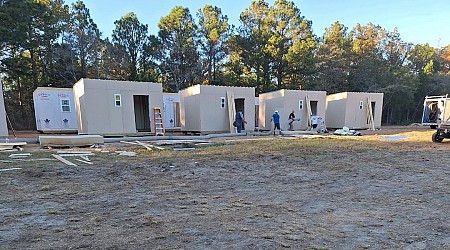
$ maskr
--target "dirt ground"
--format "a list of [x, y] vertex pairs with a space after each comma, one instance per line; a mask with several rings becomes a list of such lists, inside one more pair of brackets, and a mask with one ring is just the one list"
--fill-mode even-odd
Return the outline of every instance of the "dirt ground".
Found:
[[[363, 131], [364, 136], [356, 137], [305, 138], [285, 137], [249, 138], [227, 138], [191, 151], [149, 151], [128, 146], [120, 149], [138, 152], [136, 157], [120, 156], [112, 152], [126, 146], [112, 143], [91, 157], [92, 165], [68, 166], [56, 160], [46, 160], [54, 150], [34, 151], [30, 161], [7, 162], [9, 153], [0, 153], [0, 169], [17, 168], [21, 169], [0, 172], [0, 247], [4, 249], [285, 249], [450, 249], [450, 172], [447, 159], [450, 152], [450, 140], [439, 144], [431, 142], [431, 130], [414, 127], [392, 127], [376, 131]], [[406, 137], [397, 141], [384, 141], [377, 139], [382, 135], [398, 135]]]

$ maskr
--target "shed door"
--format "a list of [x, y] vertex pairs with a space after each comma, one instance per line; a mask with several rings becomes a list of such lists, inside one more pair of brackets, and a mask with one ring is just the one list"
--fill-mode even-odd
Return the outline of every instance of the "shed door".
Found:
[[311, 113], [311, 115], [318, 115], [317, 111], [319, 110], [317, 110], [318, 106], [318, 101], [310, 101]]
[[245, 113], [245, 105], [244, 107], [245, 99], [243, 98], [235, 98], [235, 108], [236, 112], [241, 111], [245, 114], [244, 111]]
[[134, 95], [133, 98], [134, 102], [135, 124], [137, 132], [150, 132], [151, 130], [150, 124], [149, 107], [149, 96], [147, 95]]
[[[236, 113], [240, 111], [242, 111], [242, 112], [244, 116], [245, 119], [245, 107], [244, 102], [245, 104], [245, 99], [243, 98], [235, 98], [235, 107]], [[245, 125], [243, 123], [243, 129], [245, 129]]]
[[[372, 113], [372, 121], [376, 120], [375, 119], [375, 112], [376, 102], [371, 102], [371, 107], [372, 111], [371, 115]], [[370, 123], [369, 116], [367, 119], [367, 124], [369, 125]]]

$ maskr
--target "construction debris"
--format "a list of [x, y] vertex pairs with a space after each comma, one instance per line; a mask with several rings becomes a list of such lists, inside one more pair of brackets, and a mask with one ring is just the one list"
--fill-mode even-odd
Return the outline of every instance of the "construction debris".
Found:
[[408, 136], [404, 136], [398, 135], [396, 136], [392, 136], [381, 138], [378, 140], [389, 141], [395, 141], [409, 138]]
[[57, 151], [57, 154], [68, 154], [81, 155], [92, 154], [92, 152], [90, 151]]
[[338, 129], [332, 134], [336, 135], [351, 136], [361, 136], [361, 133], [358, 131], [349, 129], [349, 128], [344, 126], [342, 129]]
[[18, 153], [16, 154], [11, 154], [7, 157], [12, 158], [26, 158], [32, 155], [31, 153]]
[[23, 168], [9, 168], [7, 169], [0, 169], [0, 172], [8, 171], [15, 170], [20, 170]]
[[26, 145], [28, 143], [24, 142], [8, 142], [4, 143], [0, 143], [0, 151], [15, 150], [23, 151], [22, 150], [22, 146]]
[[59, 155], [55, 154], [52, 154], [53, 157], [70, 166], [77, 166], [77, 165], [65, 159]]
[[51, 158], [34, 158], [30, 159], [20, 158], [16, 158], [18, 159], [14, 159], [14, 161], [8, 161], [11, 162], [22, 161], [27, 162], [42, 161], [55, 161], [55, 159]]
[[141, 141], [137, 141], [137, 140], [133, 142], [123, 141], [119, 141], [122, 143], [130, 144], [135, 145], [139, 145], [144, 147], [149, 150], [152, 150], [153, 148], [161, 150], [163, 150], [166, 148], [156, 146], [151, 144], [145, 143]]
[[92, 156], [95, 154], [91, 153], [82, 154], [72, 153], [61, 153], [63, 154], [58, 153], [58, 155], [65, 157], [75, 156], [79, 157], [84, 156]]
[[122, 151], [115, 151], [115, 153], [117, 153], [122, 156], [130, 156], [130, 157], [138, 155], [135, 153], [137, 152]]
[[195, 150], [195, 148], [174, 148], [175, 151], [188, 151]]
[[135, 141], [136, 143], [146, 148], [146, 149], [151, 151], [153, 149], [148, 145], [139, 141]]
[[88, 156], [89, 155], [80, 155], [80, 159], [81, 158], [86, 161], [90, 162], [90, 160]]
[[80, 159], [74, 159], [77, 161], [87, 164], [92, 165], [93, 163], [89, 161], [87, 161]]
[[155, 144], [160, 145], [167, 145], [184, 144], [211, 144], [212, 142], [208, 140], [161, 140], [156, 142], [155, 143]]
[[97, 135], [79, 135], [75, 136], [39, 136], [39, 142], [42, 148], [43, 147], [77, 147], [90, 146], [98, 144], [104, 144], [104, 140], [103, 136]]

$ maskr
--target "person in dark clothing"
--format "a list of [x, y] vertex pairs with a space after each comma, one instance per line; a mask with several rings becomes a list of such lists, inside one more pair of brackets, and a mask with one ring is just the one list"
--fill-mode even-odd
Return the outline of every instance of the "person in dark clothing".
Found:
[[236, 113], [235, 119], [237, 131], [237, 133], [241, 133], [242, 130], [244, 126], [244, 123], [247, 123], [244, 118], [243, 112], [241, 111], [240, 111]]
[[290, 114], [288, 120], [289, 118], [289, 130], [291, 131], [295, 130], [293, 128], [293, 123], [295, 120], [295, 115], [293, 110]]

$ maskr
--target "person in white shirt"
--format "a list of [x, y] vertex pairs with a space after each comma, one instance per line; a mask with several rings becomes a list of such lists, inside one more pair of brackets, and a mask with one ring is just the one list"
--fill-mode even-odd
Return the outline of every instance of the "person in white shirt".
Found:
[[313, 115], [311, 116], [312, 130], [316, 130], [319, 122], [319, 117], [317, 115]]

